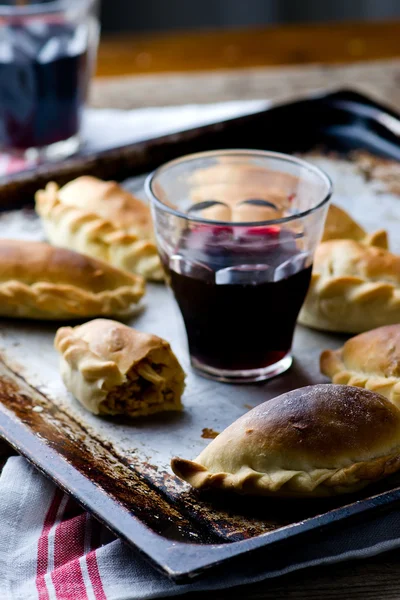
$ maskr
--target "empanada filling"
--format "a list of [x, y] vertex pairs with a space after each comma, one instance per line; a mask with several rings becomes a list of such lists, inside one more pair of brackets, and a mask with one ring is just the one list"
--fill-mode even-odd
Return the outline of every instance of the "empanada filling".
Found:
[[99, 407], [100, 413], [113, 415], [122, 414], [133, 416], [151, 414], [163, 410], [180, 409], [180, 399], [183, 389], [183, 379], [178, 369], [170, 365], [155, 363], [150, 360], [146, 359], [130, 369], [127, 374], [127, 381], [121, 385], [112, 388]]

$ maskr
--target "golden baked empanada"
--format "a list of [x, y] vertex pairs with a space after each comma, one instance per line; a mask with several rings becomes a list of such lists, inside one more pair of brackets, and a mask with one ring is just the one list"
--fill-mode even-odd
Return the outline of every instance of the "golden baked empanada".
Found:
[[318, 245], [315, 255], [311, 283], [306, 299], [299, 316], [300, 323], [317, 329], [351, 333], [359, 333], [377, 327], [400, 322], [400, 257], [380, 248], [369, 246], [350, 240], [331, 240]]
[[127, 316], [136, 310], [138, 302], [144, 294], [144, 280], [139, 276], [121, 271], [101, 261], [67, 250], [53, 247], [44, 243], [2, 239], [0, 243], [0, 315], [5, 316], [41, 319], [73, 319], [94, 316]]
[[97, 319], [74, 328], [64, 327], [58, 330], [55, 339], [55, 347], [61, 354], [60, 370], [65, 386], [84, 406], [94, 414], [109, 415], [126, 415], [132, 417], [154, 414], [161, 411], [182, 410], [181, 399], [184, 388], [185, 375], [168, 342], [156, 336], [140, 332], [120, 323], [105, 319]]
[[393, 402], [400, 410], [400, 323], [375, 329], [356, 336], [350, 339], [339, 350], [325, 350], [321, 355], [320, 362], [321, 372], [331, 378], [334, 383], [361, 387], [381, 394]]
[[72, 249], [105, 261], [117, 267], [143, 276], [148, 279], [163, 280], [163, 272], [154, 241], [150, 210], [148, 206], [113, 181], [105, 182], [93, 177], [83, 176], [70, 182], [60, 189], [55, 182], [49, 182], [44, 190], [39, 190], [35, 196], [37, 212], [42, 219], [46, 234], [50, 242], [55, 245]]
[[385, 398], [375, 393], [354, 387], [325, 384], [305, 387], [289, 392], [256, 407], [237, 420], [213, 440], [194, 461], [175, 458], [171, 462], [174, 473], [197, 489], [214, 488], [252, 495], [269, 495], [298, 497], [307, 496], [326, 496], [353, 492], [400, 469], [400, 411]]
[[329, 207], [322, 238], [322, 242], [334, 239], [351, 239], [367, 245], [375, 246], [387, 249], [388, 245], [387, 232], [384, 230], [379, 230], [371, 234], [369, 234], [351, 218], [349, 214], [338, 206], [331, 204]]

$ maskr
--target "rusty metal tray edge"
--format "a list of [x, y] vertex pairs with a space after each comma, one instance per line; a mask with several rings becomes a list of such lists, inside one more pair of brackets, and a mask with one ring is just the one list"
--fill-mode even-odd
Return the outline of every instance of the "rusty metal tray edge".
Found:
[[[205, 570], [253, 550], [260, 549], [276, 542], [286, 540], [316, 528], [326, 527], [344, 519], [369, 512], [383, 506], [390, 505], [400, 499], [400, 487], [334, 510], [325, 515], [314, 517], [300, 523], [283, 527], [277, 531], [246, 540], [231, 543], [202, 545], [179, 542], [172, 542], [154, 532], [126, 510], [119, 507], [119, 517], [114, 519], [113, 512], [117, 508], [112, 499], [97, 494], [99, 488], [64, 459], [59, 453], [47, 447], [45, 457], [49, 461], [36, 458], [43, 449], [43, 443], [20, 421], [15, 417], [0, 403], [0, 435], [44, 473], [69, 493], [73, 490], [73, 482], [80, 482], [81, 494], [74, 494], [78, 501], [93, 513], [123, 539], [137, 548], [150, 559], [153, 564], [174, 580], [179, 581], [198, 575]], [[211, 131], [223, 131], [217, 126], [207, 126], [188, 132], [188, 137]], [[375, 107], [382, 115], [384, 108], [355, 93], [355, 100], [361, 99], [363, 104]], [[176, 135], [163, 138], [164, 142], [174, 145], [180, 138]], [[225, 126], [234, 127], [235, 122], [244, 122], [243, 117], [225, 122]], [[392, 153], [386, 145], [382, 153], [390, 156]], [[349, 101], [345, 94], [352, 96], [353, 92], [343, 92], [345, 97], [342, 101]], [[396, 114], [390, 111], [386, 113], [397, 119]], [[393, 138], [389, 144], [395, 146]], [[27, 180], [25, 175], [20, 183]], [[145, 143], [151, 147], [151, 141]], [[14, 182], [18, 186], [18, 177]], [[389, 131], [389, 139], [393, 132]], [[53, 171], [49, 176], [54, 177]], [[326, 95], [323, 100], [330, 97]]]

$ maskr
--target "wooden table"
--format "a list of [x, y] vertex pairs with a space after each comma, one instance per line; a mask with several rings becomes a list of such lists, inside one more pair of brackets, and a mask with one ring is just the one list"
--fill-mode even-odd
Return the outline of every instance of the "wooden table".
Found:
[[170, 34], [135, 34], [104, 38], [100, 46], [98, 67], [97, 72], [98, 76], [114, 76], [155, 73], [227, 69], [319, 63], [326, 64], [384, 59], [400, 56], [400, 22], [376, 22], [374, 23], [351, 23], [339, 24], [266, 27], [241, 30], [197, 31]]
[[399, 551], [393, 551], [372, 559], [360, 561], [354, 561], [299, 571], [292, 574], [251, 586], [245, 586], [222, 592], [188, 594], [183, 600], [230, 600], [237, 598], [243, 600], [398, 600], [400, 596], [400, 560]]
[[191, 103], [204, 103], [243, 99], [268, 98], [278, 100], [293, 97], [319, 89], [350, 86], [395, 106], [400, 106], [400, 22], [387, 23], [335, 24], [320, 26], [289, 26], [237, 31], [201, 32], [161, 35], [133, 35], [103, 39], [100, 47], [97, 77], [92, 87], [91, 102], [93, 106], [102, 107], [130, 108]]

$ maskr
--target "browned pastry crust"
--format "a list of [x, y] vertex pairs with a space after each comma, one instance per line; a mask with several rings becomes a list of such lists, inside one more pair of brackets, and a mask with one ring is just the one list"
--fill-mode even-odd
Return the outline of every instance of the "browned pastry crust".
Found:
[[300, 323], [317, 329], [353, 333], [359, 333], [377, 327], [400, 322], [400, 257], [380, 248], [366, 246], [352, 240], [332, 240], [318, 245], [315, 255], [312, 279], [308, 294], [299, 316]]
[[339, 350], [326, 350], [321, 354], [320, 361], [321, 372], [332, 379], [333, 383], [350, 385], [364, 388], [381, 394], [397, 405], [400, 409], [400, 323], [375, 329], [361, 334], [350, 339]]
[[87, 211], [97, 214], [101, 217], [112, 222], [118, 228], [135, 232], [139, 231], [145, 237], [152, 238], [152, 221], [149, 207], [143, 202], [114, 181], [105, 181], [89, 176], [81, 176], [59, 189], [59, 197], [63, 203], [69, 206], [84, 206]]
[[44, 243], [0, 239], [0, 312], [1, 316], [23, 317], [39, 319], [67, 319], [103, 315], [125, 316], [133, 313], [137, 308], [137, 304], [144, 293], [144, 282], [142, 278], [116, 269], [105, 263], [71, 251], [53, 247]]
[[39, 190], [35, 196], [37, 212], [41, 218], [48, 238], [52, 244], [72, 249], [105, 261], [119, 268], [142, 275], [148, 279], [163, 280], [163, 273], [153, 238], [153, 234], [150, 210], [144, 203], [125, 190], [114, 181], [105, 182], [90, 176], [82, 176], [70, 182], [60, 189], [55, 182], [50, 182], [44, 190]]
[[324, 496], [353, 492], [400, 469], [400, 411], [384, 397], [359, 388], [326, 384], [305, 387], [289, 392], [262, 404], [245, 414], [216, 437], [194, 461], [177, 458], [172, 459], [173, 472], [197, 489], [212, 488], [234, 491], [243, 494], [289, 496]]
[[334, 239], [351, 239], [367, 245], [375, 246], [387, 249], [388, 245], [387, 232], [384, 230], [379, 230], [371, 234], [369, 234], [351, 218], [349, 214], [338, 206], [331, 204], [329, 207], [325, 224], [324, 231], [322, 238], [322, 242]]
[[124, 414], [133, 417], [153, 414], [161, 411], [182, 410], [181, 399], [184, 388], [185, 375], [168, 342], [156, 336], [138, 331], [120, 323], [104, 319], [97, 319], [74, 328], [64, 327], [58, 330], [55, 339], [55, 347], [61, 354], [60, 370], [65, 385], [86, 408], [95, 414], [110, 415]]

